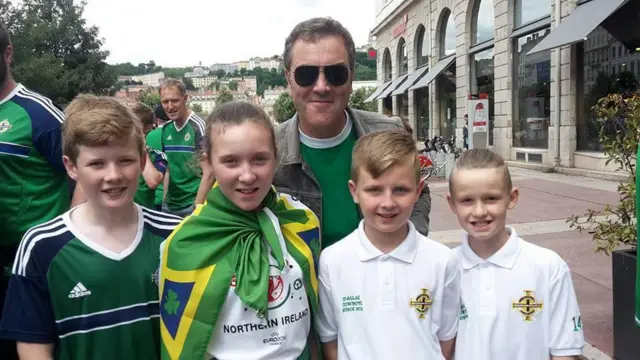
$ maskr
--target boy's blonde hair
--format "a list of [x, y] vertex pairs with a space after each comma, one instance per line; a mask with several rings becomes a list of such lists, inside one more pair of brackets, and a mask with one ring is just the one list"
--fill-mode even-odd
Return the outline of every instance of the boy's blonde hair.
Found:
[[420, 163], [418, 159], [418, 152], [413, 138], [404, 131], [393, 130], [370, 133], [365, 135], [358, 139], [355, 145], [352, 156], [351, 177], [354, 182], [357, 182], [358, 175], [358, 171], [363, 169], [369, 173], [374, 179], [379, 177], [392, 166], [400, 164], [405, 164], [410, 161], [414, 171], [416, 182], [420, 182]]
[[140, 120], [129, 108], [119, 102], [114, 98], [110, 97], [87, 95], [78, 95], [68, 106], [65, 110], [66, 118], [62, 126], [62, 140], [63, 154], [69, 157], [74, 164], [78, 156], [79, 146], [105, 146], [119, 140], [134, 139], [142, 155], [144, 151], [144, 137]]
[[456, 165], [449, 178], [449, 185], [450, 191], [453, 195], [453, 179], [457, 170], [488, 169], [502, 169], [505, 188], [509, 193], [513, 187], [509, 170], [501, 156], [494, 152], [488, 149], [471, 149], [462, 153], [456, 164]]

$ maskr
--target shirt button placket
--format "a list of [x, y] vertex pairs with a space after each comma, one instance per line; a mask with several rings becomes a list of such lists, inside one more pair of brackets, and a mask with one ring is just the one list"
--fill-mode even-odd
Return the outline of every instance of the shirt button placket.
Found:
[[390, 310], [395, 307], [395, 290], [393, 260], [387, 255], [382, 255], [379, 260], [380, 288], [381, 303], [380, 304], [381, 309], [385, 309]]

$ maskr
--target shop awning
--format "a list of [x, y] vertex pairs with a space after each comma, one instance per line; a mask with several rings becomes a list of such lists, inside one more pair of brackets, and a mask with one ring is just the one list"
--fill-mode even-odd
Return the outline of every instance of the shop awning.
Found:
[[588, 35], [606, 19], [629, 0], [592, 0], [577, 7], [565, 18], [561, 22], [559, 26], [553, 29], [549, 35], [545, 37], [542, 41], [526, 54], [528, 55], [552, 49], [558, 47], [575, 43], [585, 40]]
[[410, 87], [416, 83], [428, 70], [428, 66], [424, 66], [424, 67], [419, 68], [408, 76], [407, 80], [402, 84], [395, 90], [392, 93], [392, 95], [400, 95], [404, 93]]
[[451, 65], [455, 60], [455, 53], [446, 58], [442, 59], [425, 75], [419, 80], [416, 84], [409, 88], [409, 90], [413, 90], [425, 87], [429, 85], [435, 78]]
[[385, 90], [391, 85], [392, 81], [388, 81], [377, 87], [373, 94], [372, 94], [364, 101], [366, 102], [370, 102], [375, 100], [377, 96]]
[[396, 89], [407, 79], [408, 75], [406, 74], [401, 76], [400, 76], [393, 81], [392, 84], [379, 95], [376, 97], [376, 101], [378, 99], [383, 99], [390, 95], [392, 91]]

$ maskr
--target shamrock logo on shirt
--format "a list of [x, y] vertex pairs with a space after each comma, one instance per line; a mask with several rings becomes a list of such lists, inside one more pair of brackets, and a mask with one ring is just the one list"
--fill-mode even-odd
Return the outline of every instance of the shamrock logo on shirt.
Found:
[[165, 298], [164, 310], [170, 315], [176, 315], [178, 311], [178, 309], [180, 305], [180, 301], [178, 300], [178, 296], [176, 292], [172, 290], [169, 290], [167, 295]]

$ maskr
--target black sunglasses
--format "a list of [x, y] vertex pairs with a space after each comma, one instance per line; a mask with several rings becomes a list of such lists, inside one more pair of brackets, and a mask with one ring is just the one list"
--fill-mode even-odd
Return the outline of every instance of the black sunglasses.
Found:
[[311, 65], [302, 65], [297, 67], [294, 72], [294, 77], [295, 81], [299, 86], [306, 87], [315, 84], [319, 77], [320, 72], [323, 72], [328, 83], [333, 86], [341, 86], [347, 83], [349, 76], [349, 69], [344, 64], [336, 64], [322, 67]]

